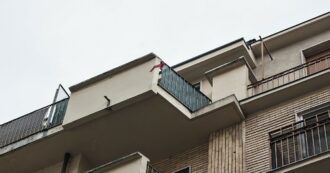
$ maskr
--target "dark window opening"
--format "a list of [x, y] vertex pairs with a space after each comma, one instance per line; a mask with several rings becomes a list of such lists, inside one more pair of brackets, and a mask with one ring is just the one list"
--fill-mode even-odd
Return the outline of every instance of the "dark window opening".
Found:
[[176, 172], [174, 173], [190, 173], [190, 168], [189, 167]]

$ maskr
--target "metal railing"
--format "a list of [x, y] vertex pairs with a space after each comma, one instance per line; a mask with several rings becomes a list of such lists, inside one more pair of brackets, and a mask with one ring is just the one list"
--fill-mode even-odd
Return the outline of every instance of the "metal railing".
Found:
[[67, 105], [69, 99], [64, 99], [54, 103], [23, 116], [8, 122], [0, 125], [0, 148], [8, 145], [18, 141], [35, 134], [49, 129], [62, 124]]
[[319, 113], [316, 115], [277, 130], [273, 131], [269, 133], [270, 137], [271, 159], [272, 157], [272, 169], [276, 169], [284, 166], [290, 164], [312, 157], [330, 150], [330, 111], [326, 109], [326, 111]]
[[156, 170], [156, 169], [152, 167], [152, 164], [151, 166], [148, 162], [147, 167], [146, 173], [160, 173], [160, 172]]
[[311, 61], [308, 62], [287, 70], [272, 76], [266, 78], [255, 83], [248, 85], [247, 89], [248, 91], [248, 96], [253, 96], [284, 85], [298, 80], [324, 70], [330, 68], [330, 54], [326, 54], [328, 55], [323, 56], [318, 59]]
[[210, 103], [210, 99], [197, 89], [194, 87], [187, 81], [168, 66], [166, 65], [163, 69], [161, 73], [161, 77], [158, 83], [158, 85], [174, 97], [192, 112], [196, 111], [206, 106]]

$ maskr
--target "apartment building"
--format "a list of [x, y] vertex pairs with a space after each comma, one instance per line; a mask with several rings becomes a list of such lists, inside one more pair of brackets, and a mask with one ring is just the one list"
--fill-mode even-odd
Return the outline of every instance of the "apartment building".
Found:
[[56, 93], [53, 103], [9, 122], [0, 125], [0, 173], [224, 173], [285, 172], [292, 173], [329, 172], [330, 166], [330, 13], [327, 13], [265, 37], [246, 41], [242, 38], [173, 66], [166, 65], [166, 58], [162, 59], [155, 54], [151, 53], [70, 87], [70, 95], [60, 86]]

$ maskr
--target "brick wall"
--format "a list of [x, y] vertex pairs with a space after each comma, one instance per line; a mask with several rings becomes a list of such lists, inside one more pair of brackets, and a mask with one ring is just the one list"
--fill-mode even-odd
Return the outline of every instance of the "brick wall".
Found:
[[270, 162], [271, 162], [270, 154], [269, 137], [269, 132], [290, 124], [295, 122], [295, 113], [311, 108], [316, 106], [330, 101], [330, 87], [329, 87], [310, 93], [309, 93], [300, 97], [283, 103], [254, 114], [249, 116], [246, 120], [246, 172], [250, 173], [261, 172], [268, 172], [271, 168]]
[[161, 161], [152, 165], [162, 173], [172, 173], [183, 168], [190, 166], [192, 170], [192, 173], [236, 173], [234, 172], [240, 173], [244, 172], [245, 167], [244, 158], [244, 144], [243, 146], [244, 130], [243, 132], [245, 122], [223, 129], [219, 130], [210, 134], [209, 141], [208, 143], [194, 148], [173, 156], [167, 159]]
[[207, 173], [208, 165], [208, 143], [196, 147], [188, 150], [182, 153], [174, 155], [157, 163], [152, 164], [156, 169], [162, 173], [171, 173], [173, 172], [189, 166], [191, 167], [192, 173]]
[[227, 128], [218, 130], [210, 135], [209, 144], [209, 154], [208, 173], [243, 173], [245, 168], [244, 155], [244, 140], [243, 142], [244, 136], [244, 122], [237, 124]]

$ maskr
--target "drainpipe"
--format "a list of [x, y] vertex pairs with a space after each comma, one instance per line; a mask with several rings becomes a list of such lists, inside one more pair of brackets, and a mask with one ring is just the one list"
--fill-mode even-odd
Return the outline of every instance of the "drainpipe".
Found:
[[66, 168], [67, 170], [68, 163], [71, 157], [70, 153], [65, 153], [64, 158], [63, 165], [62, 166], [61, 173], [66, 173]]

